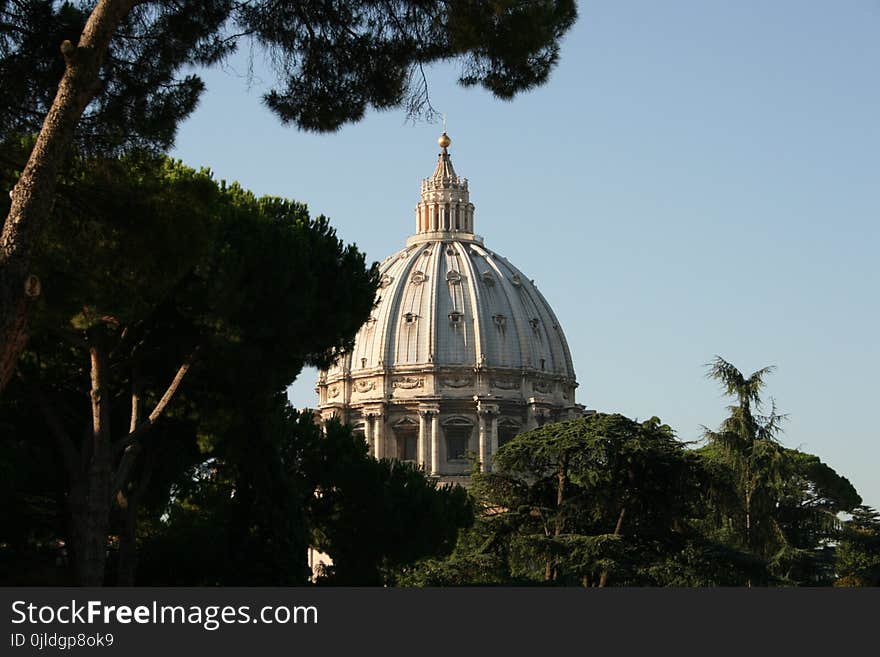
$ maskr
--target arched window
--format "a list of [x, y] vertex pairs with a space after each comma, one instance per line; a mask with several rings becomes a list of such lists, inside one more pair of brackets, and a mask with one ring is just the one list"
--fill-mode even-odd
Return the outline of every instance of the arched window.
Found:
[[401, 461], [417, 461], [418, 431], [418, 422], [411, 417], [405, 417], [393, 426], [393, 430], [395, 441], [393, 454], [389, 455]]
[[521, 432], [521, 427], [519, 423], [509, 418], [503, 418], [499, 420], [498, 427], [498, 446], [499, 448], [512, 440], [517, 435]]
[[365, 429], [364, 422], [359, 422], [353, 427], [352, 434], [356, 436], [365, 441], [366, 441], [365, 434]]
[[453, 462], [466, 460], [474, 425], [469, 419], [462, 417], [454, 417], [444, 422], [443, 427], [445, 437], [447, 461]]

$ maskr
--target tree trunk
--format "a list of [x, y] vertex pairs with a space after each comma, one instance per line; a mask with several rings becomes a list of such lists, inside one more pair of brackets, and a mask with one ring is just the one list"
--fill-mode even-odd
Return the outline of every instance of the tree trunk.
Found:
[[72, 140], [75, 127], [86, 107], [99, 89], [99, 72], [111, 38], [118, 26], [138, 0], [99, 0], [88, 20], [76, 48], [67, 40], [60, 45], [65, 61], [65, 70], [56, 94], [26, 165], [11, 194], [11, 206], [0, 236], [0, 392], [5, 389], [16, 368], [18, 358], [27, 341], [27, 316], [33, 301], [40, 294], [39, 281], [32, 270], [31, 261], [43, 227], [51, 211], [59, 167]]
[[[120, 489], [116, 494], [116, 500], [123, 514], [122, 527], [120, 532], [119, 557], [117, 572], [117, 586], [134, 586], [138, 559], [137, 546], [137, 530], [138, 510], [149, 485], [158, 456], [157, 448], [147, 449], [139, 479], [133, 490], [127, 495]], [[142, 450], [138, 448], [134, 450], [135, 456]]]
[[[562, 510], [564, 499], [565, 488], [568, 480], [567, 472], [569, 459], [569, 455], [567, 451], [563, 451], [560, 457], [559, 465], [557, 473], [557, 495], [556, 502], [557, 506], [554, 521], [554, 537], [558, 537], [563, 533], [565, 520]], [[545, 570], [545, 579], [549, 581], [555, 581], [558, 577], [558, 570], [554, 560], [548, 554]]]
[[[751, 534], [751, 499], [752, 495], [750, 479], [750, 469], [747, 468], [747, 485], [745, 493], [745, 523], [746, 543], [747, 549], [750, 553], [752, 541]], [[751, 577], [749, 577], [746, 582], [746, 587], [751, 588], [752, 584]]]
[[83, 482], [82, 490], [77, 493], [78, 500], [71, 500], [71, 512], [73, 529], [75, 578], [79, 586], [102, 586], [104, 582], [106, 558], [109, 512], [109, 503], [106, 492], [110, 485], [106, 479], [102, 482], [98, 467], [91, 467], [88, 476], [88, 482]]
[[557, 500], [556, 498], [557, 510], [555, 524], [554, 535], [559, 536], [562, 532], [564, 528], [565, 519], [562, 512], [562, 506], [564, 502], [564, 494], [568, 479], [567, 472], [569, 457], [568, 451], [564, 451], [561, 456], [557, 476], [558, 481], [557, 488]]
[[[120, 548], [124, 582], [133, 582], [136, 563], [135, 545], [137, 509], [148, 487], [157, 456], [156, 450], [143, 446], [143, 439], [155, 425], [177, 393], [199, 350], [195, 348], [180, 366], [160, 399], [147, 418], [141, 419], [142, 383], [135, 372], [131, 398], [131, 416], [127, 436], [113, 444], [110, 423], [110, 396], [107, 379], [109, 374], [107, 340], [103, 327], [99, 326], [89, 331], [88, 340], [80, 343], [89, 350], [91, 425], [80, 449], [76, 448], [57, 413], [36, 383], [31, 384], [35, 402], [42, 409], [46, 422], [59, 444], [69, 481], [68, 509], [70, 542], [76, 582], [81, 585], [96, 586], [103, 584], [105, 577], [107, 538], [109, 530], [112, 499], [119, 493], [126, 502], [124, 512], [131, 511], [131, 518], [125, 517], [120, 539]], [[147, 454], [138, 482], [126, 500], [124, 495], [135, 463], [144, 450]]]
[[112, 452], [110, 442], [110, 401], [106, 383], [107, 368], [106, 357], [100, 335], [95, 335], [89, 349], [91, 386], [90, 394], [92, 410], [92, 429], [91, 440], [84, 447], [87, 465], [82, 502], [77, 507], [78, 517], [73, 517], [80, 543], [77, 547], [77, 582], [84, 586], [101, 586], [104, 582], [110, 507], [111, 467]]
[[[617, 521], [613, 535], [615, 536], [619, 536], [621, 532], [626, 510], [625, 506], [621, 508]], [[598, 585], [600, 587], [605, 587], [609, 576], [607, 569], [601, 573], [600, 579]]]

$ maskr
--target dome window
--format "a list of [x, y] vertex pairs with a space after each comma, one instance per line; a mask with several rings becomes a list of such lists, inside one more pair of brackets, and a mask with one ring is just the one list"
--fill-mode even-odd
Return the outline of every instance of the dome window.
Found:
[[489, 286], [494, 286], [495, 280], [491, 272], [487, 271], [481, 274], [481, 277], [485, 284]]
[[367, 358], [361, 358], [361, 368], [366, 368], [367, 364]]
[[456, 325], [460, 324], [463, 318], [463, 313], [459, 311], [451, 311], [448, 316], [451, 324]]
[[446, 279], [449, 284], [459, 284], [461, 281], [461, 275], [458, 271], [450, 270], [446, 275]]
[[423, 271], [418, 270], [412, 274], [411, 279], [411, 283], [414, 285], [420, 285], [426, 280], [426, 276]]
[[381, 278], [379, 285], [380, 288], [385, 288], [389, 286], [393, 280], [391, 276], [385, 273]]
[[446, 255], [450, 256], [454, 256], [455, 255], [455, 251], [450, 245], [446, 250]]
[[506, 317], [502, 314], [498, 314], [493, 316], [493, 320], [496, 326], [503, 329], [506, 323]]
[[516, 287], [521, 287], [522, 283], [520, 276], [515, 274], [511, 279], [512, 284]]
[[418, 316], [410, 312], [408, 312], [403, 315], [404, 322], [409, 325], [414, 324]]

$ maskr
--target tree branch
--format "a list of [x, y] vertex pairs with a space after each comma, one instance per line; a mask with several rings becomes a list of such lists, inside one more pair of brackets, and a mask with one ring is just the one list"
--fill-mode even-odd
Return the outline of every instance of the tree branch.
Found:
[[161, 398], [145, 421], [129, 432], [125, 439], [119, 442], [117, 446], [117, 453], [125, 450], [132, 445], [144, 435], [153, 427], [177, 392], [184, 378], [196, 359], [199, 350], [197, 346], [181, 365]]

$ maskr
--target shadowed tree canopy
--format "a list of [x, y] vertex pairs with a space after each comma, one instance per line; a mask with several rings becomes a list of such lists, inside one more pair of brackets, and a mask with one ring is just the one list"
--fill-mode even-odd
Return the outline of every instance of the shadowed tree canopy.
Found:
[[[215, 63], [235, 47], [221, 38], [221, 31], [228, 18], [229, 2], [159, 2], [133, 9], [129, 17], [118, 29], [101, 64], [93, 100], [81, 118], [75, 132], [78, 146], [93, 152], [135, 147], [167, 148], [172, 144], [178, 122], [192, 112], [204, 87], [197, 75], [182, 70], [188, 64], [204, 65]], [[0, 127], [0, 141], [14, 134], [35, 134], [39, 132], [67, 66], [59, 46], [66, 40], [76, 45], [95, 2], [58, 2], [54, 0], [0, 0]]]
[[[63, 174], [39, 263], [49, 290], [38, 299], [32, 323], [33, 336], [3, 413], [13, 418], [11, 440], [36, 439], [54, 446], [67, 483], [64, 498], [70, 519], [69, 539], [79, 583], [102, 584], [111, 508], [134, 515], [162, 456], [163, 420], [181, 425], [204, 446], [233, 427], [246, 435], [250, 418], [272, 395], [282, 393], [306, 363], [323, 366], [348, 345], [371, 308], [377, 277], [356, 247], [342, 245], [325, 217], [310, 218], [305, 205], [276, 198], [257, 198], [236, 185], [217, 184], [206, 171], [195, 171], [176, 162], [144, 153], [121, 158], [74, 158]], [[8, 180], [15, 169], [2, 168], [0, 175]]]
[[420, 559], [444, 556], [453, 550], [460, 529], [469, 526], [473, 520], [472, 503], [463, 487], [440, 485], [411, 463], [388, 459], [376, 460], [368, 457], [368, 446], [362, 437], [352, 434], [351, 427], [332, 421], [326, 425], [326, 436], [303, 465], [315, 493], [307, 506], [313, 530], [313, 545], [330, 556], [334, 563], [324, 569], [317, 582], [336, 585], [394, 585], [398, 571]]

